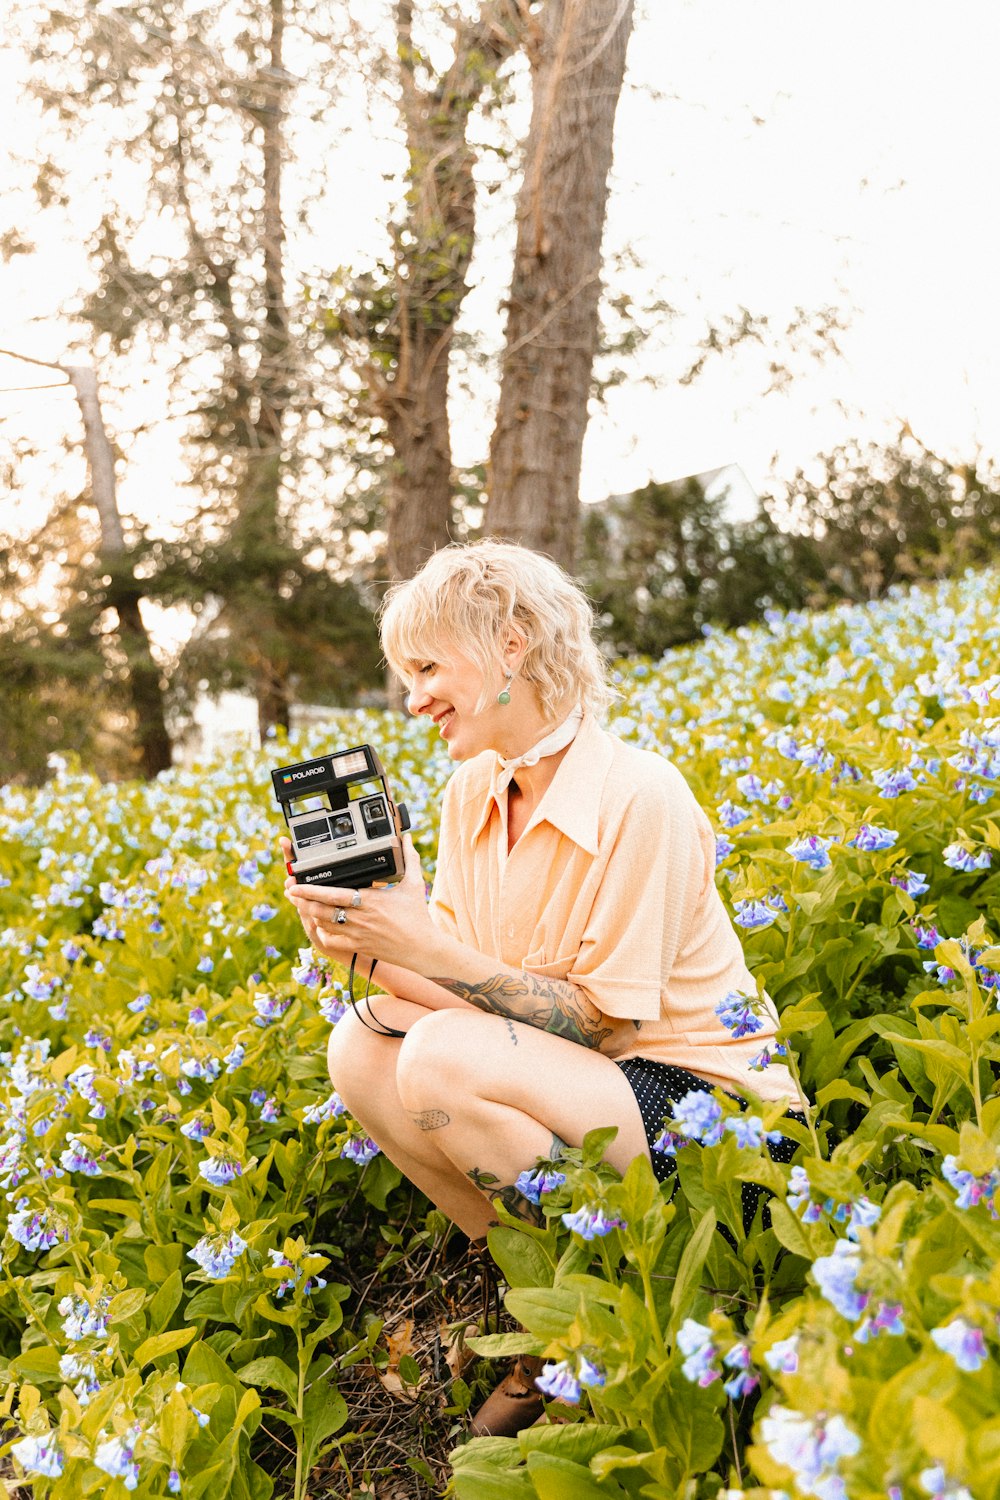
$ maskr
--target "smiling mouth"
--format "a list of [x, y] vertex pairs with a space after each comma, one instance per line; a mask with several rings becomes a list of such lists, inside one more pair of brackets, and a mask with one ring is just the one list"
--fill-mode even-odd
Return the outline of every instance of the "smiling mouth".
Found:
[[454, 715], [454, 711], [450, 710], [436, 717], [434, 721], [442, 735], [447, 726], [451, 721]]

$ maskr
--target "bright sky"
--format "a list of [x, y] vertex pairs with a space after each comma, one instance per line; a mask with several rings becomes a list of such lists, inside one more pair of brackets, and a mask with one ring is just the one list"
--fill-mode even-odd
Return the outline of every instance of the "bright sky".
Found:
[[[882, 435], [905, 418], [924, 442], [965, 457], [978, 447], [998, 458], [996, 413], [1000, 407], [1000, 301], [994, 296], [996, 147], [1000, 107], [995, 81], [1000, 12], [993, 0], [941, 5], [938, 0], [842, 0], [838, 7], [783, 0], [647, 0], [630, 48], [628, 86], [621, 103], [607, 244], [635, 248], [643, 266], [628, 283], [636, 295], [662, 296], [679, 313], [653, 327], [635, 374], [661, 379], [660, 388], [634, 380], [612, 391], [587, 433], [582, 491], [586, 500], [735, 461], [758, 487], [850, 435]], [[97, 203], [82, 174], [79, 209], [70, 222], [23, 225], [39, 252], [0, 266], [0, 345], [55, 360], [66, 359], [76, 334], [59, 310], [85, 275], [79, 232]], [[750, 348], [710, 364], [694, 386], [679, 388], [675, 378], [692, 360], [706, 320], [747, 307], [782, 329], [796, 308], [839, 307], [851, 326], [839, 337], [846, 358], [823, 367], [806, 359], [790, 391], [766, 395], [768, 356]], [[334, 267], [377, 247], [384, 208], [381, 168], [396, 155], [380, 119], [374, 134], [360, 101], [332, 140], [326, 160], [331, 202], [318, 244], [302, 247], [307, 259]], [[176, 428], [161, 420], [164, 396], [151, 376], [114, 419], [150, 428], [131, 448], [120, 491], [123, 507], [165, 523], [176, 514], [181, 477]], [[76, 432], [76, 411], [67, 392], [0, 393], [0, 443], [23, 430], [45, 448], [45, 460], [25, 471], [15, 503], [34, 511], [43, 499], [49, 463], [58, 462], [68, 487], [82, 480], [60, 445]], [[495, 349], [501, 332], [495, 307], [508, 275], [509, 199], [488, 198], [464, 325]], [[482, 459], [488, 442], [493, 391], [486, 376], [474, 375], [472, 396], [454, 390], [455, 457], [461, 463]], [[16, 60], [0, 58], [0, 90], [10, 105], [18, 150], [30, 151], [35, 115], [21, 100]], [[45, 372], [0, 359], [1, 387], [45, 382]]]

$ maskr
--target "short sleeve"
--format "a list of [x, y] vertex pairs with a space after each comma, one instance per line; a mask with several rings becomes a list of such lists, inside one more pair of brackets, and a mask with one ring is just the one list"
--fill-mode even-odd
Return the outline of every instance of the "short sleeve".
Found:
[[661, 1001], [675, 962], [697, 922], [699, 910], [714, 876], [714, 861], [708, 861], [709, 825], [680, 772], [668, 764], [656, 784], [638, 788], [617, 828], [575, 960], [565, 977], [584, 991], [598, 1009], [615, 1019], [655, 1021], [661, 1018]]

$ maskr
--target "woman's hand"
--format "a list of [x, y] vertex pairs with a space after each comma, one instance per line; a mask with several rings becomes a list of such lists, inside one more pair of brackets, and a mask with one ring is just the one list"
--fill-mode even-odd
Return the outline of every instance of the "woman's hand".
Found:
[[[298, 885], [292, 876], [286, 881], [285, 892], [297, 909], [309, 939], [320, 952], [347, 964], [354, 953], [369, 964], [374, 959], [419, 972], [421, 949], [438, 938], [427, 908], [425, 885], [417, 852], [408, 833], [403, 836], [405, 869], [401, 882], [391, 886], [374, 886], [359, 892], [344, 887]], [[287, 861], [290, 846], [284, 838], [281, 843]], [[337, 921], [337, 912], [344, 912], [344, 921]]]

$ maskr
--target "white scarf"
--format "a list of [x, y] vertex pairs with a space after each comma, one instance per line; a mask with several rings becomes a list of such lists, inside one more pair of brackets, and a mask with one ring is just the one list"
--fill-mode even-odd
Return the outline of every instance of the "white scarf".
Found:
[[576, 736], [584, 717], [583, 708], [578, 705], [562, 723], [521, 756], [506, 759], [498, 754], [500, 769], [497, 775], [496, 790], [498, 794], [506, 790], [521, 766], [533, 766], [542, 758], [556, 754], [570, 744]]

